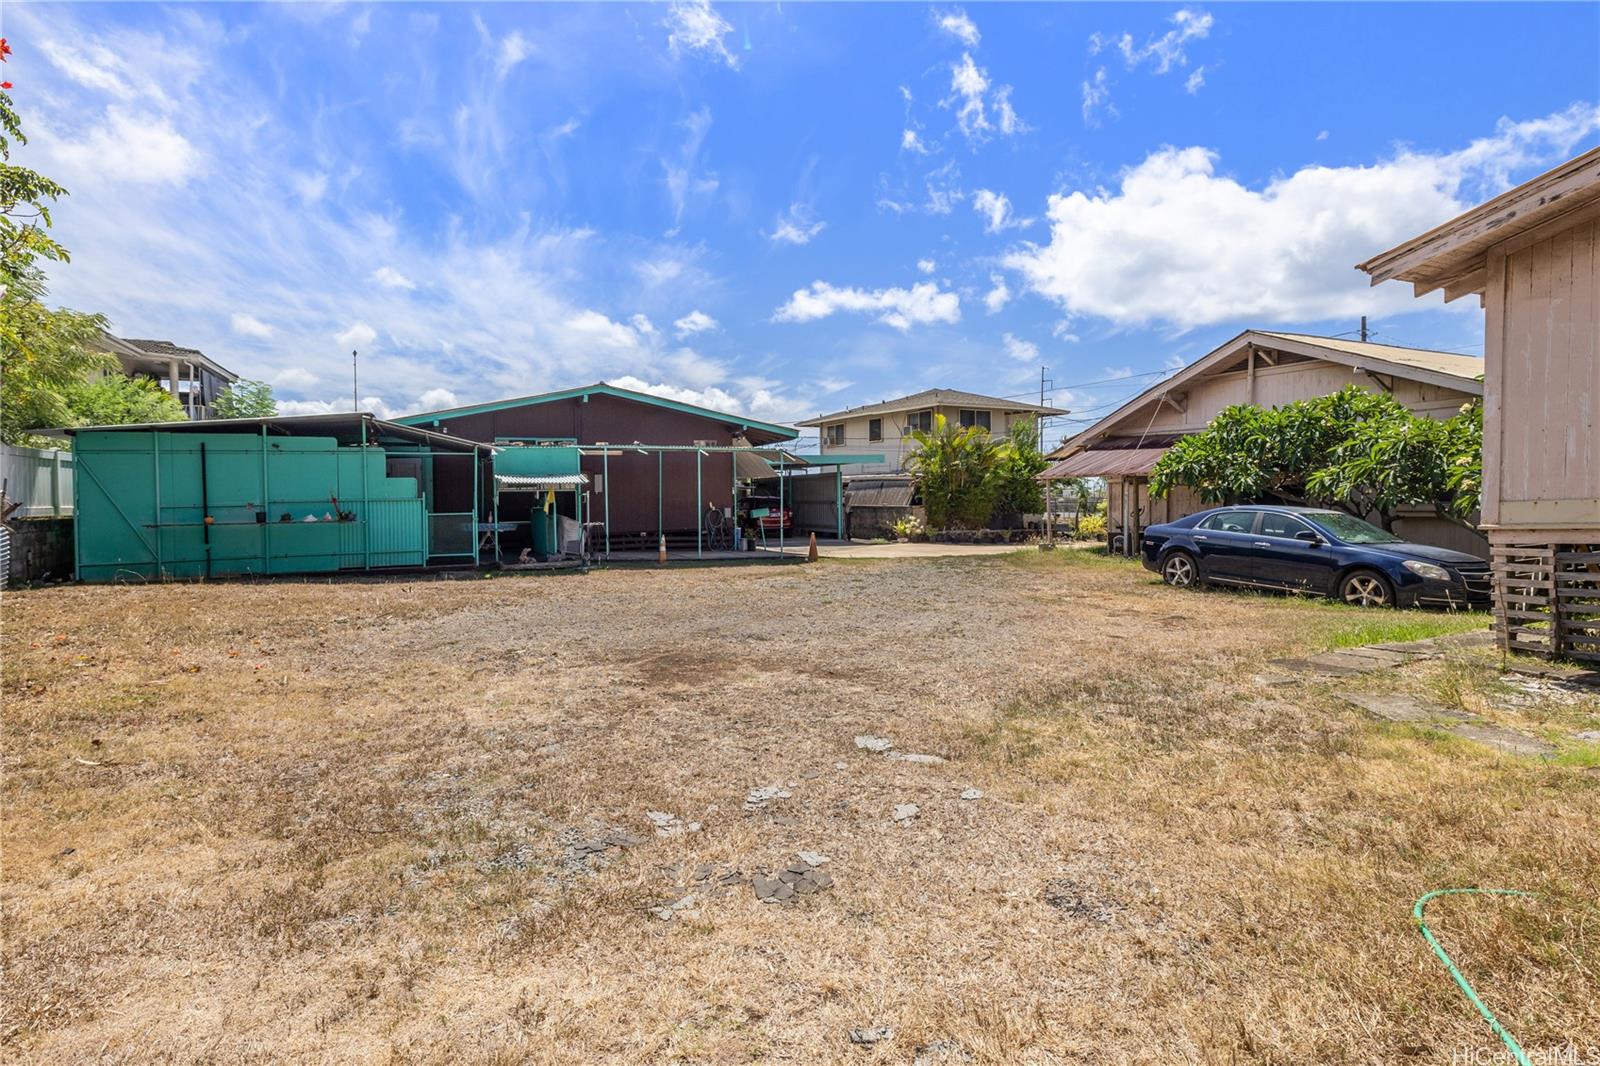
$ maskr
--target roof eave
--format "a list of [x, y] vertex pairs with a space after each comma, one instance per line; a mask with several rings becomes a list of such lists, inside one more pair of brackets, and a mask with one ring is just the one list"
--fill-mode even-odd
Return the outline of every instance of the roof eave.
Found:
[[[1389, 280], [1412, 282], [1415, 297], [1445, 288], [1447, 301], [1465, 295], [1484, 292], [1485, 279], [1479, 275], [1488, 248], [1561, 216], [1600, 197], [1600, 148], [1594, 148], [1413, 238], [1357, 264], [1356, 269], [1369, 275], [1371, 286]], [[1462, 257], [1461, 261], [1444, 262], [1452, 254]]]

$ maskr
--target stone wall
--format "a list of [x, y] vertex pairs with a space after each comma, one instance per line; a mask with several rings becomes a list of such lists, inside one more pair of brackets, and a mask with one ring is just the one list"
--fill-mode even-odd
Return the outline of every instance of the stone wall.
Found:
[[9, 587], [46, 580], [72, 580], [74, 576], [73, 520], [69, 518], [13, 518], [5, 535], [10, 543], [4, 583]]

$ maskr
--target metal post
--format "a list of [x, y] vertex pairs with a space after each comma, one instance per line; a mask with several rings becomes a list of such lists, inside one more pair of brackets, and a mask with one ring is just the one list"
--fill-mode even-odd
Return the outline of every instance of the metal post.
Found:
[[261, 427], [261, 480], [262, 508], [266, 519], [262, 528], [262, 571], [264, 575], [270, 573], [270, 530], [272, 525], [271, 498], [268, 486], [268, 452], [267, 427], [264, 423]]
[[61, 475], [61, 451], [57, 449], [52, 449], [52, 471], [51, 494], [52, 517], [58, 518], [62, 516], [60, 485]]
[[361, 443], [360, 458], [362, 478], [362, 509], [356, 520], [360, 523], [363, 543], [363, 570], [371, 570], [370, 551], [370, 521], [371, 513], [370, 490], [368, 475], [367, 428], [365, 419], [361, 419]]
[[156, 569], [155, 578], [160, 581], [164, 570], [162, 550], [162, 536], [163, 524], [162, 519], [160, 453], [159, 447], [160, 433], [151, 434], [154, 460], [155, 543]]
[[492, 486], [492, 512], [493, 540], [496, 565], [500, 565], [502, 559], [500, 543], [500, 535], [498, 511], [499, 489], [497, 480]]
[[472, 450], [472, 473], [473, 495], [471, 526], [471, 541], [474, 545], [473, 549], [474, 567], [479, 566], [480, 560], [479, 539], [477, 533], [477, 529], [479, 510], [479, 476], [478, 451], [475, 445]]
[[696, 468], [697, 478], [696, 482], [697, 538], [697, 559], [703, 558], [703, 513], [698, 511], [698, 505], [703, 494], [702, 477], [702, 466], [703, 452], [696, 451]]
[[784, 510], [784, 480], [785, 466], [780, 462], [778, 477], [779, 484], [778, 511], [779, 547], [780, 555], [784, 554], [785, 529]]
[[844, 519], [842, 500], [842, 467], [835, 465], [836, 483], [836, 539], [843, 543], [845, 538]]
[[609, 469], [608, 465], [609, 455], [609, 447], [603, 447], [602, 454], [602, 489], [605, 529], [605, 551], [608, 561], [611, 553], [609, 522]]
[[658, 538], [664, 538], [664, 498], [662, 465], [664, 452], [658, 448], [658, 526], [657, 530]]

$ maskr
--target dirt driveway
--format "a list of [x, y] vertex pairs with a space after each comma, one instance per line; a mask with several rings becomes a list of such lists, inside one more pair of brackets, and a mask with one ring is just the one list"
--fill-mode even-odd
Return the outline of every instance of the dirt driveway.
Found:
[[1337, 697], [1352, 685], [1471, 705], [1562, 736], [1600, 726], [1600, 701], [1567, 694], [1509, 696], [1485, 650], [1358, 678], [1270, 678], [1269, 658], [1481, 624], [1442, 616], [1375, 616], [1293, 600], [1169, 591], [1136, 567], [1076, 552], [444, 581], [74, 588], [7, 594], [4, 605], [4, 1003], [0, 1047], [11, 1061], [1049, 1062], [1450, 1062], [1453, 1050], [1499, 1047], [1418, 937], [1408, 913], [1416, 895], [1441, 885], [1498, 884], [1540, 891], [1542, 900], [1439, 905], [1436, 927], [1485, 998], [1529, 1049], [1600, 1034], [1596, 750], [1564, 741], [1555, 761], [1512, 757], [1417, 726], [1376, 722]]

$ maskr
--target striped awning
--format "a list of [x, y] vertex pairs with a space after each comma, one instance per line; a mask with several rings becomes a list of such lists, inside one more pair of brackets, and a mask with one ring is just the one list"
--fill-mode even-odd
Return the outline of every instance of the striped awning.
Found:
[[496, 487], [503, 491], [541, 491], [561, 489], [576, 489], [588, 484], [588, 476], [582, 473], [562, 475], [496, 475], [495, 479]]
[[1114, 448], [1085, 450], [1060, 461], [1044, 470], [1036, 479], [1043, 481], [1079, 477], [1147, 476], [1168, 448], [1156, 448]]

